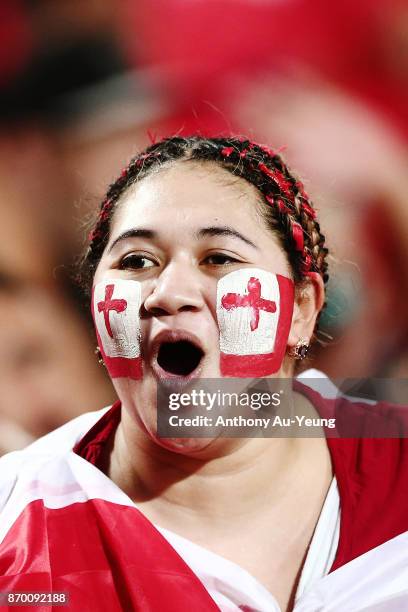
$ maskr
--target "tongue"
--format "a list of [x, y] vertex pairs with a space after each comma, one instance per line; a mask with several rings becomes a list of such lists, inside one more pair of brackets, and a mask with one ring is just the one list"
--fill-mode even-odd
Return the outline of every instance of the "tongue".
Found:
[[198, 365], [202, 356], [202, 351], [189, 341], [179, 341], [172, 343], [163, 343], [160, 347], [157, 360], [160, 367], [169, 373], [181, 376], [186, 376], [192, 373]]

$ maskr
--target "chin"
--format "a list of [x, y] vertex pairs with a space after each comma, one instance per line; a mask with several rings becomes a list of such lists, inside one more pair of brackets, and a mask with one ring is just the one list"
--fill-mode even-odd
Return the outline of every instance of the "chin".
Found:
[[155, 443], [169, 451], [182, 455], [192, 456], [200, 453], [216, 442], [217, 438], [161, 438], [156, 435], [154, 438]]

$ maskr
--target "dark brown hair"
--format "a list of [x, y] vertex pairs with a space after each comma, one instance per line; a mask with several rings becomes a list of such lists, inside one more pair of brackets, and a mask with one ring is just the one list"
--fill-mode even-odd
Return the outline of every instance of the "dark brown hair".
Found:
[[262, 214], [267, 224], [280, 241], [287, 255], [293, 274], [294, 280], [298, 284], [305, 280], [309, 272], [318, 272], [326, 283], [328, 279], [326, 255], [328, 251], [324, 244], [325, 238], [320, 229], [313, 206], [300, 181], [294, 177], [280, 156], [269, 148], [240, 137], [228, 137], [206, 138], [198, 136], [166, 138], [150, 146], [132, 159], [116, 181], [112, 183], [103, 202], [95, 225], [89, 237], [89, 245], [81, 268], [81, 282], [83, 287], [89, 291], [94, 273], [109, 239], [111, 220], [119, 199], [130, 186], [144, 178], [164, 165], [190, 160], [215, 163], [232, 174], [249, 182], [259, 191], [262, 204]]

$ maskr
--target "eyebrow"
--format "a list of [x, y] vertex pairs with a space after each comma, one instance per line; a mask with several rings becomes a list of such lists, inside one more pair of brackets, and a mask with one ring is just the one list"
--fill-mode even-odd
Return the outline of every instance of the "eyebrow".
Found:
[[134, 228], [126, 231], [121, 234], [117, 237], [109, 248], [108, 252], [111, 252], [114, 247], [118, 242], [131, 238], [142, 238], [153, 239], [157, 237], [157, 232], [149, 229], [138, 229]]
[[[211, 226], [209, 227], [202, 228], [195, 233], [196, 240], [199, 240], [207, 237], [218, 236], [227, 236], [237, 238], [255, 249], [259, 250], [257, 246], [254, 243], [239, 232], [228, 226]], [[139, 229], [133, 228], [124, 232], [117, 237], [109, 248], [108, 252], [111, 252], [115, 245], [121, 241], [131, 238], [141, 238], [154, 239], [158, 237], [158, 233], [156, 231], [149, 229]]]
[[249, 239], [247, 238], [239, 232], [232, 228], [227, 226], [211, 226], [204, 228], [200, 229], [196, 234], [197, 239], [214, 236], [228, 236], [232, 237], [237, 238], [242, 241], [254, 248], [259, 250], [257, 246]]

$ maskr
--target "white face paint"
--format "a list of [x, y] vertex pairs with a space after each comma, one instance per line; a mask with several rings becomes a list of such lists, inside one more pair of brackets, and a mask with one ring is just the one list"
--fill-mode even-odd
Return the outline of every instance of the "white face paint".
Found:
[[115, 279], [116, 280], [106, 280], [96, 285], [93, 291], [92, 312], [98, 337], [98, 341], [107, 369], [112, 377], [123, 377], [140, 378], [141, 374], [140, 343], [140, 318], [141, 296], [141, 285], [139, 281]]
[[257, 268], [244, 268], [230, 273], [220, 279], [217, 285], [217, 317], [220, 330], [221, 373], [225, 376], [265, 376], [276, 372], [281, 366], [285, 352], [294, 305], [294, 290], [293, 281], [285, 277]]

